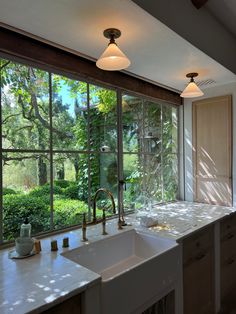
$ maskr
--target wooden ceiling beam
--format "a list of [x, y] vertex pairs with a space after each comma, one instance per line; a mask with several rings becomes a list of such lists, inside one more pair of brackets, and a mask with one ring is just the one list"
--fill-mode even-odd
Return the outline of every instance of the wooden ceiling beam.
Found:
[[191, 0], [194, 6], [198, 9], [199, 9], [205, 5], [208, 0]]
[[169, 102], [178, 106], [182, 104], [182, 100], [178, 93], [164, 88], [119, 71], [103, 71], [96, 67], [95, 62], [86, 59], [45, 43], [44, 43], [0, 26], [0, 52], [23, 60], [27, 63], [32, 63], [39, 67], [47, 70], [56, 71], [56, 73], [64, 73], [73, 77], [79, 80], [84, 79], [99, 84], [105, 84], [112, 87], [116, 87], [131, 92]]

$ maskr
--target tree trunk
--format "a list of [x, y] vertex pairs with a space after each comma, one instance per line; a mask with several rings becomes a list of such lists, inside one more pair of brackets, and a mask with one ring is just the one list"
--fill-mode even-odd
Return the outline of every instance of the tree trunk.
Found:
[[[47, 165], [45, 161], [45, 157], [41, 155], [38, 159], [38, 177], [39, 185], [41, 186], [47, 183]], [[37, 125], [38, 135], [38, 140], [39, 148], [41, 149], [45, 149], [44, 140], [44, 132], [43, 134], [44, 129], [42, 125]]]
[[39, 185], [41, 186], [47, 183], [47, 166], [45, 162], [44, 161], [43, 156], [39, 156], [38, 161], [38, 177]]

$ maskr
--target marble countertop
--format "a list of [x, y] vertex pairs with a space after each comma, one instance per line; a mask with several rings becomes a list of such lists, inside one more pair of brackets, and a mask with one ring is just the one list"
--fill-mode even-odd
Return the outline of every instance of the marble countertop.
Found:
[[184, 238], [190, 234], [210, 224], [220, 220], [226, 216], [231, 214], [236, 211], [236, 208], [232, 207], [228, 207], [205, 204], [199, 203], [195, 203], [183, 201], [179, 201], [173, 203], [158, 205], [152, 207], [151, 211], [139, 211], [134, 217], [130, 217], [127, 219], [132, 221], [134, 226], [137, 227], [144, 228], [141, 224], [141, 217], [142, 215], [154, 217], [158, 220], [158, 224], [165, 226], [163, 229], [159, 228], [148, 228], [150, 231], [157, 232], [159, 236], [161, 236], [176, 240], [180, 240]]
[[[51, 236], [41, 240], [42, 252], [29, 258], [19, 260], [13, 260], [8, 258], [8, 252], [14, 248], [1, 250], [0, 253], [0, 314], [16, 313], [18, 314], [29, 313], [39, 313], [67, 298], [86, 290], [91, 286], [100, 282], [101, 278], [99, 275], [61, 256], [61, 253], [80, 246], [85, 245], [81, 240], [81, 229], [74, 230]], [[179, 201], [178, 202], [155, 206], [149, 211], [145, 211], [141, 214], [158, 216], [158, 223], [168, 226], [167, 230], [148, 229], [152, 232], [156, 232], [160, 236], [175, 240], [179, 240], [195, 231], [228, 215], [235, 211], [236, 208], [217, 206]], [[90, 243], [106, 236], [101, 236], [102, 228], [101, 224], [87, 227], [87, 236]], [[126, 217], [126, 222], [133, 224], [124, 228], [124, 231], [134, 228], [147, 229], [140, 224], [140, 210], [137, 214], [133, 214]], [[123, 231], [117, 231], [117, 218], [107, 221], [107, 229], [109, 236]], [[50, 252], [50, 241], [57, 239], [59, 251], [55, 252]], [[62, 248], [62, 239], [69, 236], [70, 248]]]
[[[97, 274], [77, 264], [62, 256], [61, 253], [87, 244], [81, 241], [81, 228], [71, 231], [51, 236], [40, 240], [42, 248], [42, 253], [23, 259], [8, 259], [8, 253], [15, 248], [4, 249], [0, 251], [0, 313], [4, 314], [15, 313], [13, 314], [34, 313], [39, 313], [62, 301], [87, 289], [93, 285], [99, 283], [102, 278]], [[95, 226], [89, 226], [87, 229], [88, 242], [92, 242], [102, 238], [102, 226], [99, 224]], [[110, 235], [117, 233], [117, 218], [107, 222], [107, 230]], [[50, 252], [51, 240], [57, 240], [58, 244], [58, 252]], [[62, 242], [64, 237], [69, 237], [70, 248], [62, 248]]]

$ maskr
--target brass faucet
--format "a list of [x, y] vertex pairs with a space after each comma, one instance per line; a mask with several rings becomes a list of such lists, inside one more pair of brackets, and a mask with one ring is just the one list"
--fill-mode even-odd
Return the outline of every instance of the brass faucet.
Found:
[[[106, 221], [105, 208], [103, 208], [103, 214], [102, 219], [98, 221], [96, 215], [96, 206], [97, 198], [100, 192], [103, 192], [107, 194], [111, 200], [112, 204], [113, 213], [115, 214], [116, 213], [114, 197], [110, 191], [104, 188], [101, 188], [96, 191], [93, 201], [93, 221], [88, 223], [86, 221], [86, 213], [82, 213], [83, 217], [82, 228], [82, 237], [81, 241], [85, 242], [89, 241], [88, 240], [86, 236], [86, 230], [88, 225], [93, 225], [99, 222], [102, 222], [102, 226], [103, 230], [102, 234], [105, 235], [107, 235], [106, 228]], [[122, 224], [122, 222], [120, 218], [120, 212], [119, 214], [119, 219], [118, 226], [121, 226]], [[119, 227], [119, 229], [122, 229], [122, 226], [121, 228]]]
[[102, 188], [98, 189], [95, 193], [93, 203], [93, 223], [97, 223], [96, 211], [96, 207], [97, 199], [98, 195], [102, 192], [107, 194], [111, 200], [112, 204], [113, 213], [115, 214], [116, 212], [114, 198], [111, 192], [108, 190], [104, 188]]
[[[96, 204], [98, 195], [102, 192], [106, 193], [109, 197], [111, 199], [113, 212], [115, 214], [116, 212], [114, 198], [112, 193], [108, 190], [104, 188], [101, 188], [96, 191], [93, 202], [93, 223], [97, 223], [96, 210]], [[122, 223], [120, 209], [118, 212], [119, 216], [118, 221], [118, 229], [123, 229], [122, 227]], [[103, 217], [103, 221], [105, 220]]]

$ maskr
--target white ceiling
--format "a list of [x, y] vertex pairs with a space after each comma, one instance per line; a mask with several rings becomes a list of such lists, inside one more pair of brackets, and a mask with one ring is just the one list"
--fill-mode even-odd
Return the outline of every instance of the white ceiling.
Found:
[[[189, 72], [199, 72], [199, 81], [211, 79], [217, 82], [205, 87], [224, 84], [236, 81], [236, 75], [225, 68], [189, 43], [156, 19], [143, 10], [130, 0], [39, 0], [0, 0], [0, 22], [17, 28], [66, 48], [91, 59], [96, 60], [106, 47], [107, 39], [103, 37], [103, 30], [110, 27], [120, 28], [122, 35], [117, 41], [120, 47], [131, 60], [131, 65], [128, 69], [129, 72], [154, 82], [180, 91], [184, 88], [187, 81], [185, 74]], [[204, 84], [201, 88], [204, 89]]]

